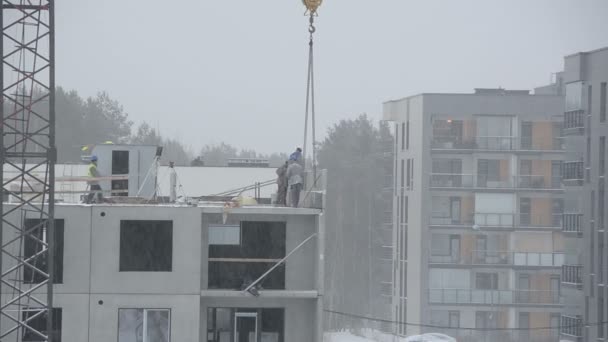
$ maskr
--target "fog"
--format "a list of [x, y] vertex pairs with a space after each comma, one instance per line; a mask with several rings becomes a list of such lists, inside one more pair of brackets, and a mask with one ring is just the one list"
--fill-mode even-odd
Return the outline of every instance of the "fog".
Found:
[[[88, 96], [105, 89], [123, 105], [135, 122], [146, 120], [166, 137], [176, 138], [198, 150], [205, 144], [229, 141], [240, 148], [252, 148], [261, 152], [288, 152], [302, 141], [303, 131], [307, 49], [307, 20], [300, 0], [230, 1], [175, 0], [170, 2], [134, 0], [67, 0], [57, 3], [57, 84]], [[529, 88], [549, 82], [551, 73], [562, 69], [564, 55], [608, 45], [608, 3], [602, 0], [586, 1], [551, 0], [481, 1], [326, 0], [319, 11], [316, 38], [316, 67], [318, 132], [323, 133], [326, 127], [342, 118], [353, 118], [364, 112], [378, 119], [382, 101], [422, 92], [470, 92], [475, 87]]]

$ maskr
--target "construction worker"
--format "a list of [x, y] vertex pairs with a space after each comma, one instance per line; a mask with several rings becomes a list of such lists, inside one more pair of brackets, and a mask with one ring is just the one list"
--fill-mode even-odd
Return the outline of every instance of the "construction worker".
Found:
[[285, 206], [287, 197], [288, 185], [287, 172], [288, 164], [287, 160], [283, 165], [276, 170], [276, 173], [278, 177], [277, 180], [278, 190], [277, 195], [277, 199], [276, 201], [277, 205], [281, 205]]
[[301, 164], [302, 164], [302, 149], [298, 147], [295, 152], [292, 153], [289, 158], [289, 161], [295, 161]]
[[[89, 193], [87, 196], [86, 203], [92, 203], [97, 194], [96, 204], [102, 202], [103, 196], [101, 192], [102, 188], [101, 188], [97, 179], [91, 179], [87, 181], [89, 188]], [[98, 159], [96, 155], [92, 155], [90, 160], [91, 161], [88, 167], [88, 171], [87, 176], [91, 178], [96, 178], [101, 177], [97, 169], [97, 161]]]
[[303, 180], [302, 176], [303, 172], [303, 167], [298, 162], [294, 160], [290, 160], [289, 165], [287, 169], [287, 174], [288, 184], [290, 192], [290, 203], [292, 207], [298, 207], [299, 201], [300, 193], [303, 187]]

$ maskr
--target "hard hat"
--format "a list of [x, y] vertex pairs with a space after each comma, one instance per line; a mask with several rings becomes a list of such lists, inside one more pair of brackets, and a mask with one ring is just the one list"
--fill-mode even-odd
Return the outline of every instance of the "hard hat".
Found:
[[97, 161], [98, 159], [99, 158], [95, 155], [92, 155], [91, 157], [91, 161]]

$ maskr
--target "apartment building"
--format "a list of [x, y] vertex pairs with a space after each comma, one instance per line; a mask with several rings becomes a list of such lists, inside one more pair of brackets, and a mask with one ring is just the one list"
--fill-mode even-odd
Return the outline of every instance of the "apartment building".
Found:
[[[396, 332], [405, 335], [427, 332], [441, 332], [466, 341], [555, 341], [559, 333], [558, 329], [538, 330], [528, 328], [558, 326], [563, 305], [561, 297], [561, 269], [565, 261], [565, 248], [562, 230], [562, 217], [564, 198], [561, 182], [561, 171], [564, 152], [561, 138], [563, 97], [558, 95], [532, 95], [528, 92], [499, 89], [477, 89], [471, 94], [422, 94], [384, 103], [384, 119], [394, 121], [395, 149], [393, 195], [393, 280], [392, 307], [393, 319], [400, 323]], [[434, 325], [424, 329], [420, 325]]]
[[573, 54], [565, 57], [565, 63], [563, 75], [565, 87], [566, 99], [564, 111], [564, 131], [565, 151], [563, 182], [565, 189], [564, 228], [565, 243], [572, 252], [566, 259], [562, 272], [562, 285], [565, 298], [565, 307], [562, 319], [561, 339], [572, 341], [605, 341], [608, 337], [608, 324], [603, 323], [608, 320], [608, 250], [608, 237], [605, 231], [608, 209], [608, 201], [605, 190], [606, 160], [606, 139], [608, 135], [607, 113], [608, 47], [597, 50]]

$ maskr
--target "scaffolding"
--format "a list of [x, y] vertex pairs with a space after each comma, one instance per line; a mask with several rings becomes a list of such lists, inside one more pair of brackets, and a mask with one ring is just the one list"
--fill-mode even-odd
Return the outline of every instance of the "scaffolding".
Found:
[[[54, 233], [54, 168], [56, 156], [55, 141], [54, 28], [54, 0], [2, 0], [0, 16], [2, 31], [0, 82], [2, 90], [2, 97], [0, 134], [3, 138], [0, 153], [2, 164], [0, 171], [2, 203], [9, 196], [14, 199], [12, 204], [0, 203], [0, 240], [2, 245], [0, 256], [1, 273], [0, 310], [0, 341], [20, 340], [53, 341], [53, 315]], [[14, 170], [5, 180], [4, 169]]]

